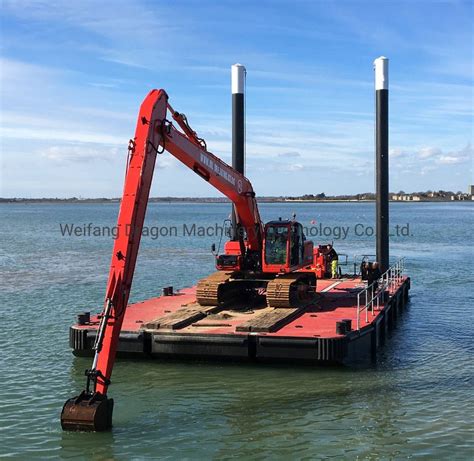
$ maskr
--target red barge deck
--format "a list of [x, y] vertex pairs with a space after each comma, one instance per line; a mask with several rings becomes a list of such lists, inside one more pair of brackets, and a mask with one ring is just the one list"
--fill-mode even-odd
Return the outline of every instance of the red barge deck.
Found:
[[[298, 309], [260, 307], [254, 308], [239, 306], [231, 309], [214, 306], [201, 306], [196, 303], [195, 287], [183, 289], [169, 296], [162, 296], [129, 305], [126, 311], [118, 346], [118, 357], [181, 357], [253, 360], [300, 360], [318, 362], [349, 364], [373, 358], [376, 350], [384, 341], [386, 334], [408, 301], [410, 279], [403, 275], [403, 264], [401, 260], [384, 275], [375, 291], [357, 276], [318, 280], [318, 301], [313, 305]], [[99, 322], [99, 317], [85, 315], [79, 323], [70, 327], [70, 346], [76, 356], [91, 356]]]

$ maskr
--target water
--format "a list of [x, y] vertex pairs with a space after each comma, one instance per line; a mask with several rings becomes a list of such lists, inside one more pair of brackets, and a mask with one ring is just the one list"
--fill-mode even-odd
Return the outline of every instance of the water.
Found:
[[[111, 237], [61, 236], [60, 224], [114, 226], [117, 212], [117, 204], [76, 204], [0, 205], [0, 284], [2, 317], [0, 331], [0, 457], [27, 458], [124, 459], [312, 459], [316, 458], [387, 459], [418, 457], [429, 459], [471, 459], [473, 452], [473, 342], [472, 337], [473, 203], [391, 204], [391, 222], [402, 226], [409, 235], [392, 238], [392, 256], [407, 256], [407, 268], [412, 280], [411, 301], [375, 366], [355, 369], [233, 364], [197, 362], [119, 361], [115, 367], [110, 393], [116, 400], [113, 432], [98, 434], [61, 432], [58, 415], [65, 399], [77, 393], [84, 386], [83, 370], [91, 364], [89, 359], [74, 358], [68, 347], [68, 329], [78, 311], [99, 307], [104, 293], [112, 243]], [[177, 237], [143, 238], [131, 299], [140, 300], [156, 295], [162, 286], [186, 287], [213, 269], [209, 246], [219, 237], [182, 236], [183, 225], [213, 226], [229, 216], [227, 204], [150, 204], [147, 221], [149, 228], [177, 228]], [[313, 237], [321, 243], [343, 234], [339, 227], [348, 226], [347, 238], [334, 239], [337, 250], [350, 254], [373, 253], [373, 236], [355, 236], [355, 225], [370, 226], [374, 219], [373, 204], [345, 203], [337, 204], [262, 204], [261, 213], [266, 220], [297, 213], [297, 218], [313, 232], [330, 228], [329, 238]]]

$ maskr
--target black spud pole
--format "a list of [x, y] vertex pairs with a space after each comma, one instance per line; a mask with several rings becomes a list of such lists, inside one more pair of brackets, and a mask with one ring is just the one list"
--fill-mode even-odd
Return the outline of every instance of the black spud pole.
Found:
[[388, 114], [388, 58], [381, 56], [374, 61], [375, 78], [376, 108], [375, 135], [376, 167], [376, 256], [382, 272], [386, 271], [389, 266], [389, 137]]
[[[240, 64], [233, 64], [231, 72], [232, 104], [232, 167], [242, 174], [245, 174], [245, 124], [244, 101], [245, 84], [246, 70], [244, 66]], [[232, 209], [232, 231], [231, 240], [238, 240], [237, 219], [234, 206]]]

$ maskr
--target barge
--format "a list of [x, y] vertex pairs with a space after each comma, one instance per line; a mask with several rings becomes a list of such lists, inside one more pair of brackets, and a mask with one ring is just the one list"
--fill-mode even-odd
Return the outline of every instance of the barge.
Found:
[[[374, 358], [378, 347], [408, 301], [410, 280], [404, 273], [404, 259], [389, 267], [388, 198], [388, 60], [382, 56], [375, 61], [376, 85], [376, 189], [377, 261], [365, 262], [360, 275], [343, 275], [337, 270], [339, 256], [332, 245], [316, 245], [305, 236], [302, 224], [293, 218], [262, 222], [253, 185], [244, 174], [244, 94], [245, 68], [239, 64], [232, 66], [232, 91], [233, 109], [232, 166], [208, 151], [206, 142], [191, 128], [186, 116], [172, 107], [164, 89], [150, 91], [140, 106], [134, 138], [129, 141], [125, 180], [104, 303], [100, 314], [92, 316], [87, 312], [79, 315], [77, 324], [70, 327], [70, 345], [77, 356], [93, 356], [92, 367], [86, 371], [87, 380], [85, 388], [80, 394], [65, 401], [61, 415], [61, 425], [64, 430], [104, 431], [112, 427], [113, 400], [107, 395], [116, 356], [210, 358], [256, 361], [307, 361], [322, 364], [350, 364]], [[230, 236], [221, 255], [212, 246], [217, 271], [199, 281], [195, 287], [176, 291], [167, 286], [161, 296], [140, 303], [128, 304], [156, 160], [166, 151], [232, 201], [232, 222]]]
[[[140, 358], [161, 358], [228, 359], [252, 361], [303, 361], [324, 364], [351, 364], [370, 361], [375, 358], [377, 348], [384, 343], [387, 333], [393, 326], [408, 302], [411, 279], [404, 274], [404, 259], [401, 259], [384, 274], [376, 286], [367, 284], [359, 275], [350, 275], [336, 279], [318, 279], [318, 296], [314, 303], [302, 308], [249, 307], [244, 304], [230, 308], [221, 308], [217, 306], [201, 306], [196, 301], [196, 287], [175, 291], [170, 287], [165, 288], [162, 296], [128, 305], [118, 342], [117, 357]], [[76, 356], [92, 356], [100, 320], [99, 316], [86, 313], [78, 314], [78, 322], [70, 328], [70, 346]]]

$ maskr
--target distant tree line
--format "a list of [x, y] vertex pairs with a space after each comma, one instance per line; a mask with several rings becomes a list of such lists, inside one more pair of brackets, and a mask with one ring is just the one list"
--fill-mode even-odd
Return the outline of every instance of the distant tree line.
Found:
[[[375, 200], [376, 196], [373, 192], [368, 192], [351, 195], [328, 195], [323, 192], [313, 194], [307, 194], [296, 196], [258, 196], [258, 201], [263, 202], [307, 201], [366, 201]], [[84, 198], [73, 197], [69, 198], [0, 198], [0, 203], [47, 203], [51, 202], [56, 203], [96, 203], [119, 202], [121, 198]], [[396, 200], [396, 197], [404, 196], [417, 197], [417, 200], [451, 200], [453, 196], [456, 199], [471, 199], [471, 195], [459, 191], [455, 192], [442, 190], [434, 191], [430, 190], [410, 193], [401, 190], [396, 193], [390, 193], [390, 197]], [[148, 202], [183, 202], [216, 203], [225, 203], [230, 201], [225, 197], [151, 197]]]

